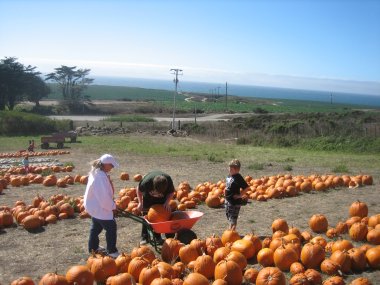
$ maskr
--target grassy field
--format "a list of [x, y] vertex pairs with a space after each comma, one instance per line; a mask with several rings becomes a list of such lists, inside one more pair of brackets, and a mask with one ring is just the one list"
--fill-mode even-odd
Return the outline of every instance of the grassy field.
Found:
[[[246, 168], [250, 169], [251, 172], [259, 174], [263, 170], [267, 171], [271, 169], [278, 172], [302, 172], [303, 168], [310, 169], [318, 173], [320, 169], [327, 169], [332, 173], [363, 173], [380, 174], [380, 154], [362, 154], [315, 151], [293, 148], [280, 148], [258, 147], [246, 145], [237, 145], [233, 143], [199, 140], [187, 137], [187, 138], [159, 136], [137, 135], [127, 136], [93, 136], [79, 137], [79, 142], [74, 144], [66, 144], [67, 148], [74, 147], [84, 152], [97, 153], [105, 153], [110, 152], [123, 155], [128, 153], [156, 157], [171, 157], [174, 159], [190, 159], [194, 161], [199, 160], [218, 163], [222, 162], [226, 163], [234, 158], [241, 158]], [[5, 152], [11, 150], [16, 150], [25, 149], [29, 140], [32, 139], [39, 143], [39, 137], [1, 137], [0, 152]]]
[[[267, 99], [251, 97], [246, 97], [228, 96], [226, 104], [225, 97], [213, 98], [208, 94], [184, 93], [176, 95], [176, 108], [178, 112], [192, 112], [196, 110], [200, 112], [259, 112], [282, 113], [286, 112], [293, 113], [298, 113], [303, 112], [307, 113], [314, 112], [345, 112], [349, 110], [360, 108], [371, 109], [377, 110], [369, 106], [365, 106], [342, 104], [333, 104], [321, 102], [278, 99]], [[169, 90], [160, 90], [121, 86], [91, 85], [84, 93], [92, 100], [111, 100], [151, 102], [152, 106], [161, 110], [170, 110], [173, 106], [173, 98], [174, 92]], [[63, 98], [56, 85], [51, 84], [52, 92], [47, 99], [59, 100]], [[186, 101], [185, 98], [194, 97], [198, 99]]]

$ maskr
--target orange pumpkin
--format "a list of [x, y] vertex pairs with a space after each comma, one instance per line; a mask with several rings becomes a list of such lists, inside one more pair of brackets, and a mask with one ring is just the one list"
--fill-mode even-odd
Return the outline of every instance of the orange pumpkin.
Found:
[[29, 277], [21, 277], [11, 282], [10, 285], [35, 285], [35, 284], [31, 278]]
[[74, 285], [74, 283], [78, 285], [92, 285], [94, 281], [94, 277], [90, 270], [89, 270], [87, 266], [79, 265], [74, 266], [70, 267], [66, 273], [66, 278], [70, 285]]
[[229, 260], [221, 260], [215, 267], [215, 279], [222, 279], [226, 281], [230, 285], [241, 285], [243, 278], [243, 276], [241, 268], [235, 261]]
[[163, 204], [155, 204], [149, 208], [147, 215], [147, 220], [152, 223], [155, 223], [162, 222], [170, 220], [171, 214], [171, 212], [166, 209]]
[[183, 285], [209, 285], [209, 282], [207, 278], [201, 274], [199, 273], [190, 273], [184, 280]]
[[349, 208], [349, 213], [350, 217], [357, 216], [363, 218], [368, 216], [368, 207], [366, 203], [359, 201], [355, 201], [357, 202], [353, 202]]
[[67, 281], [65, 276], [56, 274], [54, 273], [47, 273], [41, 278], [38, 284], [39, 285], [69, 285], [69, 282]]
[[328, 222], [326, 217], [324, 215], [318, 214], [314, 214], [309, 220], [309, 226], [313, 232], [319, 233], [323, 233], [327, 231], [328, 226]]
[[286, 285], [286, 279], [284, 274], [279, 268], [275, 267], [266, 267], [260, 270], [256, 280], [256, 285]]

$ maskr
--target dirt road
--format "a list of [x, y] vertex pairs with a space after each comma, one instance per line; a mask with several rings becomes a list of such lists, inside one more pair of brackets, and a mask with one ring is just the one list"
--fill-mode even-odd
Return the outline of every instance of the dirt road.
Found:
[[[176, 117], [175, 120], [177, 121], [186, 122], [197, 121], [226, 121], [231, 119], [235, 117], [248, 116], [253, 114], [241, 113], [236, 113], [234, 114], [216, 114], [202, 115], [197, 115], [196, 119], [194, 116], [190, 117]], [[106, 118], [106, 116], [87, 116], [89, 115], [83, 116], [72, 115], [64, 116], [56, 115], [49, 116], [49, 118], [61, 120], [66, 119], [76, 121], [100, 121]], [[173, 119], [173, 117], [161, 117], [153, 116], [152, 118], [157, 121], [160, 122], [171, 122]]]

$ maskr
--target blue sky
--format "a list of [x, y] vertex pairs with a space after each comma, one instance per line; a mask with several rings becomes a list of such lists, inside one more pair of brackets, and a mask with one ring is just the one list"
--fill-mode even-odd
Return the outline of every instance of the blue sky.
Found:
[[187, 0], [158, 0], [154, 1], [140, 0], [84, 1], [0, 0], [0, 58], [15, 56], [21, 63], [35, 65], [41, 72], [50, 72], [61, 65], [71, 65], [91, 69], [91, 75], [118, 76], [171, 80], [170, 68], [183, 68], [182, 80], [254, 85], [366, 93], [380, 95], [380, 1], [374, 0], [251, 0]]

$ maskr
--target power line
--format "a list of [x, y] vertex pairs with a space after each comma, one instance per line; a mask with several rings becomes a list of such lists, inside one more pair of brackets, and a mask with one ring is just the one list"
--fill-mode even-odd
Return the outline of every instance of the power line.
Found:
[[175, 79], [173, 80], [175, 84], [175, 92], [173, 98], [173, 112], [172, 125], [172, 129], [175, 130], [175, 119], [176, 103], [176, 99], [178, 84], [179, 80], [178, 79], [178, 75], [183, 75], [182, 71], [184, 70], [178, 69], [170, 69], [171, 73], [175, 75]]

